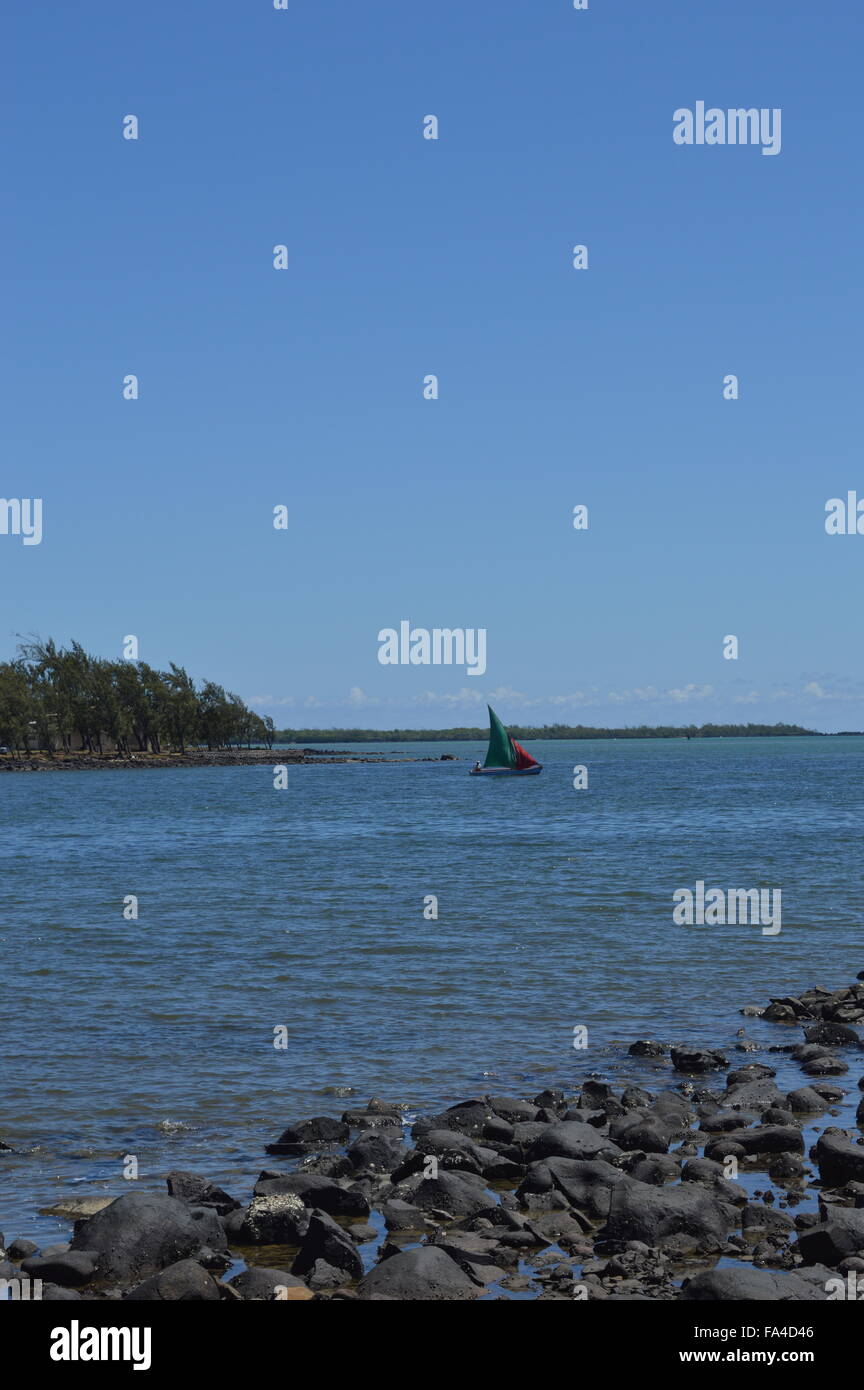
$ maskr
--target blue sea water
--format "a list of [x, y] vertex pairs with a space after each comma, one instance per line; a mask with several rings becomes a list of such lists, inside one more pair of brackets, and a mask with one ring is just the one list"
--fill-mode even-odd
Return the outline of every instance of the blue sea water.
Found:
[[[64, 1239], [68, 1228], [37, 1210], [65, 1195], [124, 1191], [123, 1156], [136, 1155], [141, 1181], [158, 1187], [171, 1167], [188, 1167], [247, 1190], [266, 1160], [262, 1148], [290, 1121], [382, 1097], [421, 1111], [483, 1092], [529, 1095], [546, 1086], [574, 1087], [586, 1074], [677, 1084], [667, 1064], [636, 1064], [625, 1052], [641, 1036], [734, 1049], [739, 1028], [761, 1044], [801, 1041], [801, 1031], [739, 1017], [741, 1006], [817, 984], [838, 988], [864, 969], [861, 923], [864, 738], [824, 738], [532, 743], [545, 771], [537, 779], [470, 779], [481, 745], [386, 745], [387, 752], [417, 759], [453, 751], [461, 760], [289, 767], [287, 788], [275, 791], [269, 767], [8, 774], [0, 778], [2, 1017], [0, 1138], [17, 1150], [0, 1161], [0, 1229], [11, 1235]], [[710, 887], [782, 889], [782, 931], [772, 937], [752, 925], [684, 927], [673, 924], [673, 892], [701, 880]], [[575, 764], [588, 766], [588, 790], [573, 789]], [[138, 921], [123, 920], [124, 898], [139, 901]], [[588, 1049], [573, 1049], [575, 1027], [588, 1028]], [[423, 917], [427, 895], [438, 898], [437, 921]], [[787, 1085], [807, 1080], [789, 1063]]]

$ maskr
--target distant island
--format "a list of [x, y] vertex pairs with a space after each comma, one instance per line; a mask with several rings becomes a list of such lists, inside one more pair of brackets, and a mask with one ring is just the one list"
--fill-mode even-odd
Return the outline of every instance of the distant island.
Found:
[[[704, 724], [700, 726], [642, 726], [611, 728], [558, 724], [539, 726], [508, 725], [509, 730], [516, 739], [539, 740], [674, 738], [681, 739], [740, 737], [831, 736], [798, 725], [781, 723], [770, 725], [749, 723], [745, 725], [729, 724]], [[284, 729], [274, 734], [277, 743], [391, 742], [410, 742], [461, 741], [484, 742], [488, 737], [488, 728], [455, 727], [447, 729], [398, 729], [382, 730], [349, 728], [331, 729]], [[844, 731], [848, 736], [861, 731]]]

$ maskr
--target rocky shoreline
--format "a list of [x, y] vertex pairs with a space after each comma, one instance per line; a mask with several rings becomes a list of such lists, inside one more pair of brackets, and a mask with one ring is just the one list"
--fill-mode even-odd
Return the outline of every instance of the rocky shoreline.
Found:
[[329, 750], [325, 752], [314, 749], [275, 746], [269, 750], [262, 749], [200, 750], [177, 753], [92, 754], [88, 753], [55, 754], [35, 753], [27, 755], [0, 754], [0, 772], [34, 772], [161, 768], [196, 768], [210, 766], [237, 766], [365, 763], [369, 764], [449, 761], [458, 760], [456, 755], [448, 754], [418, 758], [378, 754], [360, 754], [348, 751]]
[[[338, 1117], [318, 1116], [290, 1125], [264, 1148], [273, 1160], [242, 1200], [196, 1173], [169, 1172], [166, 1193], [134, 1189], [117, 1198], [77, 1198], [51, 1209], [75, 1222], [70, 1242], [41, 1249], [19, 1237], [0, 1249], [0, 1277], [23, 1286], [40, 1279], [42, 1300], [452, 1300], [521, 1298], [640, 1301], [812, 1301], [864, 1297], [864, 1094], [856, 1106], [857, 1131], [828, 1123], [864, 1084], [864, 970], [852, 985], [833, 991], [820, 987], [740, 1011], [787, 1029], [787, 1040], [763, 1048], [800, 1067], [802, 1085], [783, 1093], [770, 1062], [752, 1060], [735, 1067], [721, 1051], [635, 1040], [629, 1056], [655, 1059], [664, 1084], [656, 1091], [589, 1077], [571, 1094], [549, 1089], [526, 1099], [501, 1096], [474, 1097], [407, 1125], [404, 1105], [375, 1099]], [[818, 1199], [818, 1210], [797, 1210], [809, 1200]]]

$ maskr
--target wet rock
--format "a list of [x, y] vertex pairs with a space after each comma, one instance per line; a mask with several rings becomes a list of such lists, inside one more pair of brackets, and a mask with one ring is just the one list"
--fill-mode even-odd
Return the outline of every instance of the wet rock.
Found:
[[758, 1063], [750, 1063], [729, 1073], [727, 1077], [727, 1089], [747, 1082], [775, 1078], [776, 1070], [766, 1064]]
[[125, 1294], [125, 1300], [138, 1301], [220, 1301], [219, 1286], [209, 1273], [194, 1260], [188, 1259], [175, 1263], [156, 1275], [150, 1277]]
[[378, 1134], [367, 1134], [355, 1141], [348, 1150], [348, 1157], [353, 1168], [365, 1171], [388, 1173], [392, 1172], [404, 1158], [407, 1150], [400, 1140]]
[[619, 1146], [601, 1134], [592, 1126], [576, 1121], [566, 1121], [544, 1128], [531, 1145], [526, 1156], [529, 1162], [551, 1157], [560, 1157], [582, 1160], [607, 1159], [621, 1156], [622, 1151]]
[[724, 1068], [729, 1065], [728, 1058], [718, 1051], [689, 1047], [674, 1047], [670, 1050], [673, 1065], [677, 1071], [690, 1074], [700, 1074], [716, 1069]]
[[852, 1141], [845, 1132], [835, 1127], [829, 1127], [819, 1138], [811, 1153], [814, 1160], [818, 1167], [821, 1181], [826, 1187], [838, 1187], [848, 1182], [864, 1182], [864, 1147]]
[[308, 1119], [285, 1129], [276, 1142], [266, 1146], [266, 1152], [276, 1154], [302, 1154], [307, 1148], [317, 1146], [322, 1143], [342, 1144], [348, 1141], [350, 1134], [349, 1126], [344, 1122], [325, 1116]]
[[402, 1113], [407, 1107], [398, 1103], [388, 1102], [379, 1097], [371, 1097], [366, 1108], [367, 1112], [382, 1115], [389, 1115], [401, 1119]]
[[625, 1089], [621, 1097], [621, 1103], [624, 1110], [642, 1109], [650, 1107], [653, 1101], [653, 1096], [648, 1092], [638, 1087], [630, 1086]]
[[361, 1280], [356, 1290], [360, 1299], [387, 1299], [421, 1301], [444, 1300], [462, 1300], [476, 1297], [482, 1290], [450, 1255], [436, 1246], [426, 1246], [395, 1255], [381, 1263]]
[[[301, 1174], [310, 1174], [333, 1179], [351, 1176], [355, 1173], [353, 1166], [347, 1155], [332, 1154], [311, 1154], [302, 1158], [295, 1172]], [[269, 1177], [286, 1176], [283, 1171], [270, 1171]]]
[[485, 1123], [481, 1135], [484, 1142], [490, 1142], [494, 1145], [511, 1145], [514, 1135], [514, 1124], [495, 1116]]
[[237, 1244], [260, 1245], [298, 1245], [308, 1225], [309, 1213], [300, 1196], [296, 1192], [256, 1196], [246, 1208], [228, 1218], [228, 1232]]
[[383, 1204], [382, 1213], [387, 1229], [392, 1232], [425, 1230], [427, 1226], [426, 1214], [421, 1208], [400, 1199], [394, 1199]]
[[748, 1202], [741, 1211], [741, 1221], [742, 1231], [752, 1233], [759, 1230], [764, 1230], [772, 1236], [780, 1237], [785, 1242], [795, 1230], [794, 1221], [787, 1213], [762, 1204]]
[[821, 1263], [833, 1268], [847, 1257], [858, 1255], [864, 1248], [864, 1210], [838, 1207], [833, 1207], [824, 1222], [798, 1233], [798, 1248], [806, 1264]]
[[649, 1040], [641, 1039], [633, 1043], [628, 1049], [628, 1055], [640, 1057], [661, 1057], [666, 1055], [669, 1050], [667, 1046], [655, 1040]]
[[480, 1100], [471, 1100], [459, 1104], [437, 1115], [419, 1119], [412, 1128], [412, 1135], [416, 1140], [433, 1130], [445, 1130], [452, 1129], [469, 1137], [480, 1138], [485, 1125], [493, 1118], [498, 1118], [487, 1104]]
[[785, 1098], [775, 1082], [769, 1078], [760, 1078], [740, 1082], [729, 1086], [720, 1099], [724, 1107], [732, 1109], [747, 1110], [760, 1113], [770, 1107], [781, 1105]]
[[747, 1118], [741, 1111], [735, 1110], [729, 1111], [721, 1109], [716, 1109], [704, 1115], [700, 1122], [699, 1129], [704, 1132], [714, 1134], [732, 1133], [741, 1129]]
[[824, 1081], [813, 1081], [811, 1088], [829, 1104], [838, 1103], [843, 1099], [846, 1093], [842, 1087], [836, 1083]]
[[715, 1141], [710, 1147], [712, 1151], [710, 1155], [706, 1146], [706, 1156], [715, 1157], [715, 1148], [725, 1146], [726, 1154], [730, 1144], [737, 1145], [748, 1156], [786, 1152], [803, 1154], [805, 1146], [802, 1133], [797, 1127], [766, 1125], [759, 1125], [751, 1128], [728, 1132], [723, 1139]]
[[311, 1287], [333, 1287], [338, 1285], [321, 1282], [321, 1271], [313, 1278], [316, 1264], [320, 1261], [340, 1273], [339, 1284], [359, 1279], [363, 1272], [362, 1261], [354, 1243], [348, 1234], [324, 1211], [316, 1210], [312, 1212], [307, 1231], [302, 1238], [299, 1252], [292, 1265], [291, 1273], [300, 1277], [306, 1276]]
[[329, 1264], [326, 1260], [319, 1258], [314, 1263], [305, 1276], [309, 1288], [314, 1291], [342, 1289], [348, 1280], [346, 1273], [337, 1267]]
[[51, 1283], [43, 1284], [41, 1299], [42, 1302], [49, 1301], [76, 1301], [81, 1300], [82, 1296], [77, 1290]]
[[768, 1170], [770, 1178], [779, 1185], [792, 1182], [800, 1182], [805, 1176], [807, 1170], [804, 1163], [798, 1156], [788, 1152], [782, 1152], [770, 1161]]
[[668, 1150], [673, 1133], [656, 1114], [645, 1110], [630, 1110], [618, 1118], [612, 1120], [609, 1126], [609, 1138], [621, 1149], [627, 1151], [640, 1150], [646, 1153], [665, 1154]]
[[773, 1106], [762, 1113], [761, 1118], [762, 1125], [799, 1126], [800, 1122], [792, 1111], [778, 1106]]
[[186, 1257], [194, 1257], [204, 1245], [220, 1250], [225, 1244], [225, 1231], [220, 1219], [211, 1209], [191, 1208], [173, 1197], [142, 1191], [129, 1193], [118, 1198], [103, 1210], [78, 1224], [71, 1244], [72, 1250], [93, 1252], [98, 1262], [98, 1277], [127, 1285], [145, 1278]]
[[109, 1196], [93, 1197], [68, 1197], [46, 1207], [40, 1209], [43, 1214], [55, 1216], [71, 1221], [87, 1218], [108, 1207], [115, 1199]]
[[484, 1236], [473, 1232], [456, 1231], [436, 1235], [428, 1244], [444, 1250], [477, 1283], [488, 1284], [500, 1280], [507, 1272], [506, 1266], [513, 1264], [515, 1258], [512, 1252], [501, 1246], [497, 1238]]
[[428, 1131], [417, 1139], [415, 1150], [393, 1174], [393, 1182], [401, 1181], [402, 1177], [428, 1166], [426, 1160], [430, 1155], [437, 1159], [439, 1168], [464, 1171], [478, 1175], [482, 1173], [484, 1165], [500, 1157], [495, 1150], [486, 1149], [464, 1134], [451, 1130]]
[[792, 1005], [773, 1000], [766, 1009], [761, 1011], [761, 1015], [765, 1020], [779, 1022], [796, 1022], [800, 1015]]
[[[38, 1246], [33, 1242], [27, 1239], [19, 1237], [12, 1241], [6, 1252], [11, 1259], [17, 1261], [21, 1261], [38, 1252]], [[2, 1250], [2, 1237], [0, 1237], [0, 1250]]]
[[538, 1117], [538, 1106], [527, 1101], [508, 1097], [488, 1097], [487, 1102], [494, 1115], [510, 1123], [535, 1121]]
[[643, 1154], [633, 1154], [635, 1162], [623, 1164], [624, 1168], [627, 1173], [639, 1181], [655, 1185], [660, 1185], [677, 1180], [680, 1175], [678, 1161], [671, 1156], [664, 1154], [647, 1157]]
[[613, 1187], [625, 1180], [625, 1173], [603, 1161], [582, 1161], [556, 1157], [550, 1157], [531, 1166], [516, 1194], [519, 1203], [526, 1203], [529, 1195], [557, 1190], [561, 1193], [566, 1204], [599, 1220], [608, 1214], [610, 1193]]
[[419, 1185], [413, 1195], [414, 1204], [425, 1211], [437, 1211], [447, 1213], [456, 1219], [472, 1216], [490, 1207], [493, 1201], [486, 1191], [485, 1181], [470, 1174], [443, 1171], [435, 1178], [424, 1179]]
[[698, 1182], [710, 1187], [721, 1201], [737, 1206], [746, 1202], [747, 1196], [746, 1189], [726, 1177], [723, 1164], [703, 1157], [702, 1159], [692, 1159], [685, 1164], [681, 1173], [682, 1180], [686, 1182]]
[[654, 1247], [666, 1237], [683, 1234], [698, 1240], [707, 1237], [722, 1241], [728, 1231], [738, 1224], [735, 1208], [721, 1202], [699, 1184], [691, 1183], [669, 1188], [658, 1188], [626, 1178], [612, 1189], [607, 1224], [599, 1234], [605, 1242], [618, 1243], [636, 1239]]
[[827, 1101], [812, 1087], [807, 1086], [800, 1088], [789, 1093], [786, 1099], [791, 1110], [796, 1113], [805, 1114], [817, 1114], [825, 1110]]
[[827, 1294], [817, 1286], [793, 1274], [776, 1274], [765, 1270], [724, 1268], [703, 1272], [684, 1282], [679, 1298], [686, 1301], [803, 1301], [826, 1299]]
[[550, 1127], [548, 1122], [519, 1122], [513, 1126], [512, 1145], [508, 1151], [508, 1155], [518, 1161], [524, 1161], [533, 1143]]
[[824, 1055], [804, 1062], [802, 1069], [806, 1074], [813, 1076], [840, 1075], [848, 1071], [848, 1064], [833, 1055]]
[[224, 1215], [233, 1210], [239, 1208], [240, 1204], [222, 1189], [205, 1178], [193, 1173], [178, 1170], [167, 1174], [166, 1181], [169, 1195], [190, 1205], [198, 1206], [213, 1207], [218, 1215]]
[[378, 1113], [360, 1110], [348, 1110], [342, 1114], [342, 1122], [348, 1125], [351, 1130], [382, 1132], [391, 1136], [401, 1136], [403, 1129], [401, 1117], [394, 1115]]
[[262, 1175], [254, 1186], [254, 1197], [267, 1197], [296, 1195], [307, 1208], [317, 1207], [333, 1215], [367, 1217], [370, 1211], [369, 1201], [356, 1186], [343, 1187], [337, 1182], [323, 1176], [298, 1172], [277, 1176]]
[[21, 1266], [22, 1273], [32, 1280], [40, 1279], [63, 1286], [77, 1287], [91, 1282], [95, 1278], [97, 1267], [97, 1257], [95, 1253], [84, 1249], [70, 1250], [52, 1256], [31, 1256], [24, 1259]]
[[533, 1104], [541, 1108], [556, 1110], [564, 1106], [566, 1102], [566, 1099], [563, 1091], [552, 1089], [548, 1089], [543, 1091], [533, 1098]]
[[837, 1046], [859, 1045], [860, 1039], [858, 1034], [854, 1028], [840, 1023], [829, 1023], [821, 1022], [804, 1029], [807, 1044], [817, 1044], [826, 1046], [830, 1048]]

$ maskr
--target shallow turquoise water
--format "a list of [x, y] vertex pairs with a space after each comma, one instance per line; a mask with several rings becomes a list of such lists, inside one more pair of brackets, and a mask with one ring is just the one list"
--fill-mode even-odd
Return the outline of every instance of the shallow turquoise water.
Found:
[[[483, 1090], [527, 1095], [545, 1085], [572, 1085], [588, 1072], [607, 1073], [638, 1036], [730, 1046], [743, 1022], [750, 1036], [787, 1043], [801, 1036], [739, 1018], [739, 1007], [816, 983], [837, 987], [864, 969], [861, 925], [864, 738], [536, 743], [530, 749], [546, 764], [542, 777], [511, 781], [467, 777], [481, 746], [408, 745], [411, 756], [456, 752], [461, 762], [290, 767], [287, 790], [275, 791], [268, 767], [4, 775], [0, 780], [3, 1138], [22, 1152], [3, 1158], [0, 1230], [44, 1235], [35, 1206], [97, 1179], [120, 1191], [123, 1154], [136, 1154], [142, 1179], [155, 1182], [173, 1165], [208, 1171], [226, 1185], [264, 1166], [263, 1145], [290, 1121], [312, 1113], [341, 1113], [345, 1087], [426, 1108]], [[682, 927], [672, 924], [672, 893], [700, 879], [712, 887], [781, 887], [784, 923], [779, 937], [764, 937], [758, 926]], [[589, 790], [572, 789], [575, 763], [589, 767]], [[123, 899], [138, 895], [139, 921], [123, 920]], [[588, 1027], [588, 1050], [572, 1048], [575, 1025]], [[438, 897], [438, 920], [424, 920], [424, 896]], [[281, 1024], [288, 1034], [284, 1052], [272, 1045]]]

